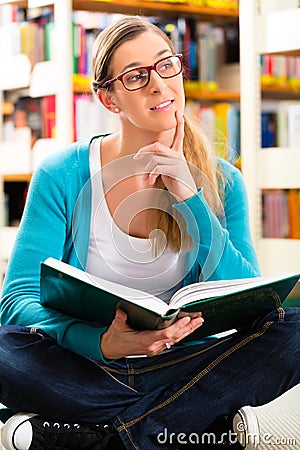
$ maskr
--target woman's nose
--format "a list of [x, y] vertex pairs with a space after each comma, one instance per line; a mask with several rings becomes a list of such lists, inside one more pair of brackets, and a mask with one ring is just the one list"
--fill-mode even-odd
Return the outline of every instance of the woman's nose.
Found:
[[152, 93], [162, 92], [165, 90], [166, 86], [166, 80], [161, 77], [160, 76], [155, 70], [152, 70], [150, 74], [150, 78], [149, 85], [151, 94]]

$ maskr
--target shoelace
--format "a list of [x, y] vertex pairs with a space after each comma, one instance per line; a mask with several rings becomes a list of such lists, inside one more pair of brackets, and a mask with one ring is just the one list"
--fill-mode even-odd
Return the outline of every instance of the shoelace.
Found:
[[[58, 432], [58, 434], [66, 432], [67, 434], [73, 430], [80, 433], [82, 429], [83, 436], [88, 429], [90, 433], [94, 433], [100, 440], [97, 448], [100, 450], [106, 450], [109, 448], [114, 449], [125, 448], [121, 442], [115, 430], [112, 425], [106, 424], [95, 424], [83, 425], [76, 423], [64, 423], [44, 421], [42, 424], [43, 429], [47, 432], [53, 433]], [[69, 441], [64, 443], [67, 445], [73, 445], [73, 441]], [[50, 444], [47, 440], [46, 447]], [[70, 436], [70, 440], [75, 437]]]
[[70, 429], [71, 427], [71, 426], [76, 429], [80, 429], [80, 424], [77, 424], [77, 423], [70, 425], [72, 424], [67, 423], [61, 424], [57, 422], [56, 422], [52, 424], [49, 422], [45, 421], [42, 426], [45, 428], [53, 428], [58, 429], [63, 428]]

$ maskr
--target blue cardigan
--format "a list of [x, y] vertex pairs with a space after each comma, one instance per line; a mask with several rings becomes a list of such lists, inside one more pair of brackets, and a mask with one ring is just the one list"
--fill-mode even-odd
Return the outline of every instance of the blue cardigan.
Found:
[[[40, 263], [50, 256], [64, 261], [81, 269], [86, 267], [89, 243], [91, 207], [91, 190], [89, 160], [89, 142], [75, 143], [46, 159], [35, 172], [30, 185], [28, 196], [15, 245], [10, 259], [3, 287], [1, 306], [1, 325], [14, 324], [42, 329], [58, 342], [61, 346], [84, 356], [104, 360], [99, 347], [101, 335], [107, 328], [98, 328], [41, 306], [39, 301]], [[199, 280], [200, 267], [202, 279], [226, 279], [252, 277], [260, 275], [258, 264], [250, 236], [247, 197], [243, 180], [239, 171], [224, 160], [219, 160], [227, 180], [224, 200], [225, 214], [219, 219], [213, 214], [203, 196], [202, 190], [186, 201], [172, 206], [181, 212], [187, 224], [187, 229], [193, 239], [194, 249], [188, 253], [187, 263], [190, 267], [183, 284], [188, 284]]]

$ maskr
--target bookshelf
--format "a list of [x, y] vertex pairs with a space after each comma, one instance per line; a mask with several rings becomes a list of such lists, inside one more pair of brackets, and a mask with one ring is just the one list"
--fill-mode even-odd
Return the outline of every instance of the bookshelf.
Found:
[[[300, 9], [274, 11], [267, 14], [259, 14], [259, 1], [240, 0], [240, 34], [241, 56], [241, 145], [243, 157], [242, 162], [242, 168], [247, 186], [249, 197], [251, 224], [254, 240], [263, 273], [267, 274], [283, 271], [300, 271], [300, 240], [285, 238], [264, 238], [262, 226], [262, 191], [266, 189], [300, 189], [299, 165], [300, 161], [300, 146], [296, 148], [275, 148], [261, 149], [261, 115], [263, 98], [290, 98], [300, 100], [299, 91], [285, 88], [280, 89], [271, 87], [262, 90], [260, 84], [260, 70], [259, 59], [262, 54], [278, 54], [288, 56], [300, 56], [300, 46], [299, 30], [300, 22]], [[283, 8], [285, 2], [281, 0]]]
[[[86, 93], [88, 84], [75, 86], [72, 74], [72, 36], [71, 21], [72, 11], [79, 10], [102, 12], [139, 14], [171, 18], [180, 16], [195, 18], [217, 24], [240, 17], [240, 49], [241, 63], [237, 70], [240, 77], [236, 86], [241, 85], [241, 95], [239, 89], [219, 89], [214, 92], [205, 92], [185, 86], [187, 97], [202, 102], [240, 102], [241, 114], [241, 133], [242, 169], [248, 188], [251, 225], [254, 240], [264, 272], [279, 271], [278, 258], [271, 257], [278, 245], [286, 256], [281, 268], [292, 267], [297, 271], [297, 263], [293, 255], [299, 254], [299, 243], [288, 239], [263, 239], [261, 219], [261, 191], [265, 189], [282, 188], [300, 188], [298, 172], [300, 154], [290, 149], [260, 149], [261, 130], [259, 122], [262, 98], [293, 99], [300, 99], [300, 92], [286, 87], [281, 88], [270, 86], [261, 88], [259, 56], [264, 53], [291, 55], [300, 55], [299, 29], [300, 21], [300, 10], [273, 12], [267, 15], [258, 15], [258, 0], [240, 0], [239, 11], [212, 8], [183, 3], [170, 3], [136, 0], [113, 0], [109, 2], [96, 0], [65, 0], [55, 1], [30, 0], [12, 2], [0, 1], [0, 4], [11, 3], [25, 8], [45, 5], [53, 7], [55, 26], [57, 30], [56, 46], [53, 60], [39, 63], [32, 67], [28, 58], [24, 55], [12, 58], [6, 65], [5, 71], [0, 71], [0, 111], [5, 112], [10, 105], [3, 101], [2, 91], [28, 88], [32, 97], [56, 95], [56, 116], [57, 122], [56, 139], [48, 139], [40, 140], [37, 145], [46, 152], [69, 143], [73, 140], [72, 118], [73, 112], [72, 98], [73, 92]], [[11, 171], [2, 174], [1, 179], [0, 200], [3, 205], [3, 183], [30, 183], [31, 173], [15, 173]], [[277, 33], [279, 24], [281, 29], [286, 25], [288, 32]], [[3, 211], [0, 206], [0, 224], [3, 223]], [[56, 67], [64, 67], [59, 72]]]
[[[34, 66], [24, 53], [5, 60], [5, 70], [0, 72], [0, 145], [4, 151], [7, 144], [6, 152], [15, 155], [12, 161], [2, 161], [2, 169], [0, 165], [0, 246], [3, 250], [0, 255], [0, 260], [7, 260], [17, 231], [17, 226], [4, 226], [7, 213], [4, 212], [5, 195], [18, 187], [23, 193], [24, 186], [29, 185], [32, 171], [29, 167], [29, 161], [26, 162], [28, 170], [22, 170], [21, 156], [17, 153], [21, 147], [20, 142], [1, 142], [3, 120], [1, 120], [4, 114], [9, 114], [11, 104], [5, 100], [3, 92], [26, 92], [31, 98], [41, 98], [45, 96], [56, 96], [56, 139], [38, 139], [32, 149], [26, 148], [27, 157], [36, 153], [45, 154], [68, 144], [74, 140], [73, 127], [73, 93], [86, 94], [89, 90], [89, 80], [79, 79], [73, 76], [72, 41], [72, 13], [77, 10], [81, 11], [135, 14], [168, 18], [174, 18], [181, 17], [199, 19], [218, 25], [238, 20], [238, 10], [219, 9], [208, 7], [202, 7], [190, 4], [173, 4], [161, 2], [132, 0], [90, 1], [63, 0], [55, 1], [51, 0], [5, 1], [0, 1], [0, 6], [4, 4], [11, 4], [24, 8], [48, 6], [53, 13], [56, 36], [53, 57], [50, 61], [37, 62]], [[200, 92], [196, 89], [190, 90], [186, 87], [187, 97], [203, 102], [227, 102], [239, 101], [239, 88], [229, 89], [219, 89], [214, 92]], [[19, 198], [9, 203], [19, 202]], [[21, 163], [18, 168], [17, 160]]]
[[98, 0], [73, 0], [73, 9], [76, 10], [99, 11], [128, 14], [141, 14], [150, 16], [153, 15], [165, 17], [174, 17], [182, 15], [189, 16], [201, 16], [203, 19], [213, 21], [219, 21], [220, 19], [238, 17], [238, 10], [214, 8], [205, 6], [198, 6], [188, 2], [183, 4], [150, 1], [132, 0], [111, 0], [110, 2]]
[[[89, 92], [89, 79], [81, 81], [77, 85], [72, 72], [72, 32], [71, 23], [72, 11], [81, 10], [97, 12], [138, 14], [170, 18], [182, 16], [186, 18], [196, 18], [218, 24], [238, 19], [238, 10], [220, 9], [199, 6], [191, 4], [171, 4], [162, 2], [146, 1], [121, 1], [113, 0], [109, 2], [103, 1], [82, 1], [62, 0], [58, 1], [30, 0], [9, 2], [0, 1], [0, 5], [10, 3], [25, 8], [43, 6], [52, 7], [56, 32], [56, 41], [53, 60], [40, 62], [32, 66], [28, 57], [23, 54], [15, 56], [6, 61], [6, 70], [0, 73], [0, 92], [27, 89], [29, 96], [34, 98], [55, 95], [56, 99], [56, 139], [39, 139], [31, 152], [28, 148], [26, 153], [34, 154], [37, 146], [41, 153], [47, 154], [47, 149], [58, 148], [73, 141], [73, 93], [84, 93]], [[191, 90], [187, 89], [188, 98], [206, 102], [239, 101], [239, 91], [219, 89], [215, 92], [200, 92], [196, 89]], [[4, 182], [18, 182], [21, 178], [30, 180], [30, 169], [23, 175], [21, 169], [14, 172], [9, 164], [9, 170], [2, 170], [2, 187]], [[8, 143], [9, 151], [16, 152], [20, 145], [19, 143]], [[0, 100], [0, 110], [9, 105]], [[3, 224], [3, 214], [0, 207], [0, 220]], [[0, 121], [0, 143], [1, 141], [1, 119]], [[65, 70], [58, 70], [61, 66]], [[2, 149], [6, 144], [2, 142]]]
[[[286, 87], [260, 86], [260, 55], [267, 53], [300, 56], [300, 40], [298, 31], [300, 23], [300, 10], [273, 12], [267, 15], [259, 15], [259, 0], [240, 0], [239, 11], [202, 7], [190, 4], [170, 4], [162, 2], [131, 0], [113, 0], [109, 1], [89, 0], [63, 0], [55, 1], [30, 0], [11, 2], [0, 1], [0, 4], [11, 3], [23, 7], [50, 5], [53, 9], [57, 37], [53, 60], [39, 63], [32, 67], [28, 58], [24, 55], [19, 55], [6, 62], [4, 71], [0, 71], [0, 111], [4, 112], [11, 107], [4, 99], [3, 91], [27, 88], [33, 97], [56, 95], [56, 116], [57, 122], [56, 139], [39, 140], [37, 145], [46, 152], [72, 142], [73, 138], [72, 120], [73, 110], [72, 98], [73, 92], [87, 93], [87, 84], [76, 84], [72, 75], [72, 40], [71, 17], [74, 10], [101, 12], [139, 14], [166, 17], [168, 18], [182, 16], [189, 18], [196, 18], [216, 24], [240, 19], [240, 65], [237, 69], [240, 80], [233, 85], [241, 88], [218, 89], [214, 92], [203, 92], [186, 86], [186, 97], [204, 102], [240, 102], [241, 116], [241, 135], [242, 169], [248, 189], [251, 226], [254, 241], [262, 268], [265, 274], [285, 270], [299, 270], [300, 265], [297, 257], [300, 253], [300, 241], [288, 239], [266, 239], [262, 237], [261, 208], [261, 193], [263, 189], [281, 189], [300, 188], [299, 168], [300, 152], [284, 148], [260, 149], [261, 137], [261, 129], [260, 118], [262, 102], [264, 98], [291, 99], [300, 99], [300, 91]], [[0, 174], [0, 205], [4, 203], [3, 196], [3, 187], [5, 183], [30, 183], [31, 173], [15, 173], [11, 171]], [[0, 227], [0, 242], [11, 243], [16, 229], [12, 227]], [[3, 208], [0, 206], [0, 225], [4, 223]], [[0, 118], [0, 138], [2, 124]], [[278, 34], [279, 24], [282, 32]], [[58, 66], [65, 69], [57, 71]]]

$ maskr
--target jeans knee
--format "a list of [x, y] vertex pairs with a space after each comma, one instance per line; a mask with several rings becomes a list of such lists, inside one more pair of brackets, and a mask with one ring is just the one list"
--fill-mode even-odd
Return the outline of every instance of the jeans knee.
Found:
[[9, 337], [11, 337], [19, 333], [29, 333], [30, 331], [30, 329], [26, 327], [17, 325], [1, 325], [0, 328], [0, 338], [1, 342], [3, 338], [5, 340]]
[[30, 333], [30, 329], [26, 327], [15, 325], [4, 325], [0, 327], [0, 361], [3, 361], [3, 358], [9, 357], [9, 355], [13, 354], [16, 348], [22, 340], [21, 336], [27, 335]]

